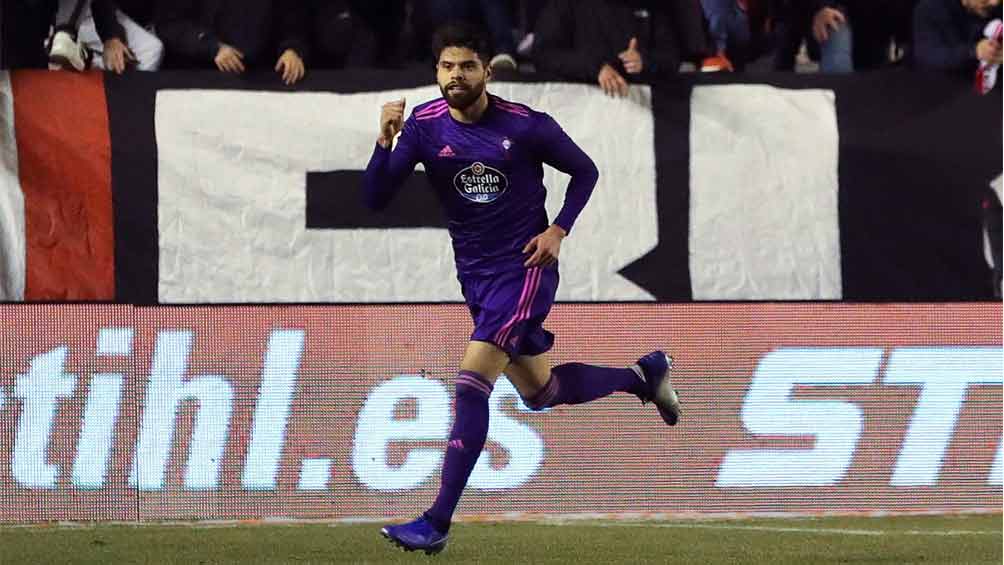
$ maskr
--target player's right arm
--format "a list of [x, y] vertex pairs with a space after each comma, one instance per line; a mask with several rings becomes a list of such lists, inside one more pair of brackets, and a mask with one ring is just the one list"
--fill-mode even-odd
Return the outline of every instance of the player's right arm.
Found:
[[[384, 104], [381, 109], [379, 136], [371, 158], [364, 174], [364, 202], [370, 209], [377, 210], [385, 208], [413, 170], [418, 161], [418, 133], [414, 118], [404, 119], [405, 100], [402, 99]], [[397, 146], [392, 149], [394, 137], [401, 133]]]

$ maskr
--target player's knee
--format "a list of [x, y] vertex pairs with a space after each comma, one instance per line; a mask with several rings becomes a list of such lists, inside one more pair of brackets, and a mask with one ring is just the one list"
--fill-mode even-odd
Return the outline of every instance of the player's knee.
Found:
[[540, 396], [536, 394], [532, 396], [528, 397], [522, 394], [520, 395], [524, 405], [532, 411], [536, 411], [537, 412], [542, 411], [549, 407], [546, 403], [541, 401], [542, 400], [537, 397]]

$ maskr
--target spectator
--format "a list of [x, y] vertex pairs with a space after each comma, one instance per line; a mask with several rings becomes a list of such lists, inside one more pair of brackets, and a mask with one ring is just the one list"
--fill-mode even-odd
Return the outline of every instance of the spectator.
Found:
[[1002, 299], [1002, 278], [1004, 278], [1004, 240], [1004, 221], [1002, 221], [1002, 204], [1001, 200], [1002, 192], [1001, 179], [999, 176], [991, 185], [981, 204], [983, 215], [984, 254], [988, 264], [993, 271], [992, 282], [994, 290], [994, 296], [998, 299]]
[[772, 0], [741, 0], [745, 8], [745, 13], [748, 24], [749, 42], [741, 54], [743, 59], [742, 63], [747, 63], [755, 61], [768, 52], [771, 47], [770, 35], [772, 28], [769, 17]]
[[771, 0], [768, 4], [767, 17], [769, 32], [774, 48], [774, 56], [773, 69], [780, 71], [794, 71], [796, 62], [796, 57], [803, 44], [806, 44], [811, 57], [818, 60], [819, 56], [818, 51], [819, 47], [812, 38], [810, 30], [812, 18], [812, 8], [800, 0]]
[[520, 20], [520, 27], [523, 32], [532, 32], [540, 15], [548, 0], [522, 0], [519, 2]]
[[364, 0], [312, 0], [314, 43], [313, 65], [329, 68], [387, 66], [397, 64], [400, 47], [398, 38], [402, 35], [405, 12], [405, 0], [386, 0], [380, 3]]
[[[848, 21], [851, 10], [833, 0], [816, 0], [812, 21], [812, 36], [820, 46], [820, 72], [829, 73], [844, 73], [853, 72], [854, 68], [852, 57], [853, 49], [853, 35], [852, 28]], [[855, 17], [855, 27], [859, 23]], [[867, 2], [876, 0], [863, 0]], [[860, 11], [855, 15], [861, 15]]]
[[751, 38], [749, 23], [746, 11], [746, 0], [701, 0], [701, 5], [708, 23], [708, 33], [713, 43], [714, 54], [703, 61], [701, 67], [701, 71], [734, 71], [734, 66], [728, 52], [734, 53], [733, 58], [739, 57], [744, 60]]
[[794, 56], [804, 38], [809, 42], [809, 53], [819, 60], [819, 71], [826, 73], [842, 73], [879, 68], [890, 62], [890, 46], [895, 38], [900, 45], [908, 41], [907, 27], [915, 0], [813, 0], [807, 4], [794, 0], [773, 2], [778, 24], [778, 50], [775, 60], [775, 69], [790, 70], [794, 68]]
[[509, 0], [415, 0], [413, 19], [416, 35], [416, 44], [422, 46], [415, 51], [424, 54], [429, 51], [427, 47], [431, 42], [432, 32], [449, 21], [461, 21], [484, 27], [491, 35], [494, 55], [489, 65], [494, 71], [505, 70], [516, 70], [517, 64], [515, 59], [516, 47], [513, 32], [513, 6]]
[[161, 0], [157, 7], [156, 28], [167, 48], [169, 64], [175, 67], [216, 68], [223, 72], [239, 74], [250, 68], [274, 68], [287, 86], [296, 83], [304, 76], [308, 54], [306, 25], [308, 5], [305, 0]]
[[57, 7], [57, 0], [6, 0], [0, 3], [0, 69], [29, 68], [44, 68], [46, 64], [46, 52], [43, 46], [45, 40], [49, 33], [49, 29]]
[[[671, 22], [672, 33], [675, 38], [681, 60], [697, 63], [699, 67], [701, 61], [713, 54], [705, 29], [705, 22], [700, 3], [695, 1], [674, 1], [664, 4], [668, 12], [667, 19]], [[545, 0], [522, 0], [521, 5], [523, 15], [521, 19], [523, 23], [522, 29], [528, 31], [517, 49], [522, 56], [531, 54], [534, 41], [534, 30], [540, 14], [549, 2]]]
[[908, 40], [908, 33], [902, 33], [904, 29], [908, 30], [915, 0], [842, 0], [841, 4], [833, 0], [820, 0], [817, 5], [813, 20], [813, 36], [819, 42], [821, 55], [820, 68], [821, 72], [846, 72], [877, 69], [890, 63], [890, 46], [894, 38], [901, 44]]
[[139, 24], [150, 24], [150, 13], [145, 2], [134, 0], [119, 0], [119, 4], [112, 0], [61, 0], [52, 37], [49, 42], [49, 54], [50, 68], [62, 68], [80, 71], [90, 66], [103, 70], [109, 70], [121, 74], [128, 66], [133, 65], [139, 70], [152, 71], [159, 69], [163, 56], [163, 44], [154, 34]]
[[668, 17], [672, 24], [672, 32], [674, 33], [681, 60], [696, 63], [698, 68], [703, 67], [703, 60], [713, 56], [714, 52], [705, 29], [705, 20], [701, 4], [696, 1], [674, 1], [667, 3], [669, 12]]
[[980, 61], [992, 65], [1002, 63], [1002, 43], [983, 36], [984, 27], [994, 15], [999, 14], [1000, 0], [920, 0], [914, 15], [914, 60], [917, 67], [923, 69], [972, 73]]
[[678, 72], [680, 61], [679, 50], [669, 17], [662, 3], [653, 1], [640, 3], [615, 0], [552, 0], [541, 13], [535, 31], [534, 59], [539, 70], [553, 73], [568, 79], [598, 83], [606, 94], [625, 96], [628, 89], [628, 79], [644, 81], [673, 75]]

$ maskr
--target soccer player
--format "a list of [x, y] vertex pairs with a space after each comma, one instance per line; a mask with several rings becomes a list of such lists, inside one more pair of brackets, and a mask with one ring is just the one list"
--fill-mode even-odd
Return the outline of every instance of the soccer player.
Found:
[[[450, 433], [441, 474], [441, 487], [435, 502], [418, 520], [381, 529], [382, 536], [405, 549], [437, 553], [446, 546], [452, 516], [485, 442], [489, 421], [488, 397], [498, 376], [504, 372], [531, 409], [539, 410], [563, 404], [579, 404], [621, 391], [654, 403], [666, 424], [675, 425], [680, 413], [678, 397], [670, 382], [671, 358], [659, 350], [648, 354], [630, 368], [612, 368], [573, 363], [551, 367], [547, 355], [555, 336], [541, 327], [554, 301], [558, 282], [559, 248], [589, 198], [599, 175], [593, 162], [548, 115], [486, 93], [486, 82], [491, 78], [489, 41], [474, 28], [451, 23], [437, 31], [433, 40], [441, 98], [418, 105], [408, 119], [404, 120], [405, 99], [382, 105], [379, 137], [364, 176], [364, 198], [372, 209], [384, 208], [420, 161], [447, 215], [461, 290], [475, 324], [456, 379], [455, 421]], [[550, 225], [545, 208], [544, 163], [572, 176], [561, 211]]]

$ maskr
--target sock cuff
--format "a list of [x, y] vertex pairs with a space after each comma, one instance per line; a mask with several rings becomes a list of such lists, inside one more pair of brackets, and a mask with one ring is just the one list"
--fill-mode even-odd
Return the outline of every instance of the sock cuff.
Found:
[[485, 395], [486, 397], [490, 395], [493, 389], [492, 383], [479, 373], [473, 371], [461, 370], [458, 374], [456, 381], [456, 385], [458, 388], [462, 386], [473, 389]]
[[444, 534], [448, 533], [451, 525], [449, 520], [445, 521], [445, 522], [432, 514], [431, 509], [423, 513], [422, 517], [426, 519], [439, 533]]
[[557, 376], [552, 372], [546, 384], [534, 395], [531, 398], [523, 400], [531, 410], [540, 410], [549, 407], [559, 391], [559, 384]]

